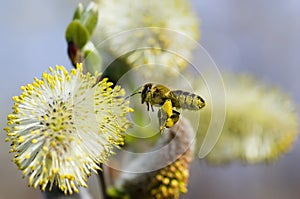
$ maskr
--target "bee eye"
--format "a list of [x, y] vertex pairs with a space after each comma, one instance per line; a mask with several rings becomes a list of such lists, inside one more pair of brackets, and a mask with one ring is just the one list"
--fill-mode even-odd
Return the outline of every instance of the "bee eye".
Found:
[[149, 84], [150, 85], [146, 85], [145, 90], [146, 93], [150, 92], [152, 86]]

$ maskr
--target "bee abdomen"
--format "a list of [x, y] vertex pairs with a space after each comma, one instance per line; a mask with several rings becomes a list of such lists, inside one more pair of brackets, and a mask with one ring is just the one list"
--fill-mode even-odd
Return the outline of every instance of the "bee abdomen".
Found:
[[174, 90], [176, 91], [171, 91], [174, 93], [178, 100], [180, 105], [180, 108], [184, 109], [193, 110], [198, 110], [204, 107], [205, 106], [205, 102], [204, 99], [197, 95], [193, 93], [183, 91], [179, 90]]

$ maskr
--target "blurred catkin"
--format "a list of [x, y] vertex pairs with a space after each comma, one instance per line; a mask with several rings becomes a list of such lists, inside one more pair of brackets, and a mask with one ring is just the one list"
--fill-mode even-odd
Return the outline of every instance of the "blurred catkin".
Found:
[[200, 38], [199, 27], [199, 22], [195, 13], [192, 9], [189, 1], [185, 0], [166, 0], [162, 1], [158, 0], [147, 1], [133, 0], [99, 0], [99, 24], [96, 32], [95, 39], [101, 43], [100, 48], [103, 43], [106, 43], [105, 48], [118, 58], [123, 57], [131, 67], [147, 65], [148, 69], [146, 75], [150, 75], [154, 76], [163, 73], [170, 76], [170, 68], [181, 71], [186, 67], [192, 56], [192, 51], [195, 47], [195, 42]]
[[[192, 143], [194, 136], [194, 132], [189, 123], [186, 119], [182, 118], [171, 128], [166, 130], [155, 147], [158, 152], [152, 157], [149, 155], [142, 156], [141, 158], [135, 160], [128, 166], [131, 171], [136, 170], [138, 173], [122, 173], [116, 186], [121, 190], [125, 191], [131, 198], [178, 198], [180, 193], [187, 193], [187, 185], [189, 174], [189, 163], [191, 162], [193, 154], [193, 148]], [[141, 167], [145, 172], [140, 173]]]
[[[213, 149], [204, 159], [211, 164], [220, 164], [229, 163], [233, 161], [239, 161], [245, 163], [259, 163], [273, 161], [277, 159], [290, 150], [298, 134], [298, 116], [295, 110], [295, 107], [291, 100], [283, 91], [264, 85], [264, 83], [250, 76], [244, 75], [227, 74], [223, 75], [226, 92], [226, 114], [225, 123], [219, 139]], [[218, 110], [214, 110], [209, 101], [207, 107], [201, 113], [201, 121], [198, 132], [197, 139], [197, 154], [205, 136], [209, 136], [206, 133], [211, 121], [212, 111], [218, 115]], [[200, 89], [198, 85], [197, 89], [201, 91], [208, 100], [209, 94], [205, 93], [205, 89]]]

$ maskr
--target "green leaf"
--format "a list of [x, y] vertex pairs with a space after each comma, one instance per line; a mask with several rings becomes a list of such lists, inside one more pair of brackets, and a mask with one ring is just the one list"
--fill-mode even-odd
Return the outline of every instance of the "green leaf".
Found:
[[108, 187], [107, 189], [107, 193], [110, 197], [115, 198], [123, 198], [121, 199], [129, 198], [129, 197], [128, 195], [127, 197], [125, 192], [114, 187]]
[[103, 71], [102, 70], [102, 58], [95, 47], [94, 46], [92, 42], [89, 42], [84, 48], [83, 50], [84, 62], [86, 69], [86, 70], [92, 74], [94, 74], [97, 72]]
[[82, 25], [81, 25], [80, 21], [76, 19], [77, 20], [72, 21], [68, 26], [66, 30], [66, 34], [65, 34], [67, 42], [74, 42], [80, 49], [89, 41], [90, 37], [88, 30]]
[[98, 5], [93, 2], [91, 2], [82, 14], [82, 16], [80, 18], [81, 23], [86, 27], [90, 34], [91, 36], [97, 24], [98, 20]]
[[78, 19], [80, 19], [82, 14], [84, 10], [83, 4], [81, 3], [79, 3], [75, 11], [73, 18], [73, 20]]

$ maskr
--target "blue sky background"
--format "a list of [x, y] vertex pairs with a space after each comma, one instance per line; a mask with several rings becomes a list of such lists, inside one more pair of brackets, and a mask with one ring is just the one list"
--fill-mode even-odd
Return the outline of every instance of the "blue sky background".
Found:
[[[275, 0], [267, 0], [263, 1], [255, 0], [226, 0], [222, 1], [212, 0], [194, 0], [193, 5], [201, 21], [201, 43], [209, 52], [221, 71], [232, 71], [252, 74], [264, 81], [279, 87], [291, 95], [299, 109], [300, 95], [299, 90], [300, 54], [300, 1], [294, 0], [279, 1]], [[11, 110], [12, 102], [11, 97], [20, 94], [19, 87], [32, 81], [33, 77], [39, 77], [49, 66], [62, 65], [71, 68], [66, 52], [67, 46], [64, 37], [65, 28], [70, 21], [78, 1], [63, 0], [41, 1], [37, 0], [19, 1], [14, 0], [8, 1], [0, 0], [0, 38], [1, 46], [0, 50], [1, 70], [0, 87], [1, 91], [0, 104], [0, 123], [2, 129], [6, 122], [6, 116]], [[299, 170], [300, 160], [299, 140], [292, 152], [285, 156], [276, 163], [271, 165], [243, 166], [239, 164], [223, 167], [213, 167], [195, 162], [192, 166], [189, 193], [185, 198], [239, 199], [279, 199], [284, 198], [295, 199], [300, 197], [300, 174]], [[17, 171], [15, 166], [10, 160], [12, 155], [7, 153], [9, 146], [4, 142], [5, 134], [1, 133], [0, 138], [0, 199], [13, 198], [41, 198], [40, 192], [27, 187], [27, 180], [21, 180], [21, 172]]]

